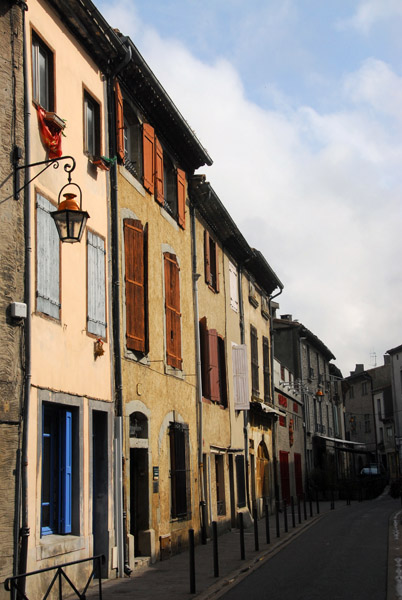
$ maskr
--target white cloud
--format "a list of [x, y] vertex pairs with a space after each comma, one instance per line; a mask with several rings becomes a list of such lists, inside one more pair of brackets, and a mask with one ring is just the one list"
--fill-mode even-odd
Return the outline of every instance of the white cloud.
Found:
[[362, 0], [359, 5], [356, 12], [351, 18], [337, 22], [340, 29], [348, 28], [352, 28], [363, 34], [368, 34], [373, 26], [378, 22], [392, 19], [396, 17], [402, 17], [402, 5], [400, 0]]
[[[212, 64], [205, 64], [189, 53], [182, 43], [161, 38], [155, 31], [142, 26], [139, 33], [142, 54], [214, 160], [213, 167], [202, 169], [250, 244], [260, 249], [286, 287], [280, 299], [281, 312], [291, 313], [322, 339], [337, 357], [337, 364], [346, 374], [358, 362], [368, 362], [370, 352], [374, 346], [379, 357], [386, 349], [401, 344], [399, 328], [402, 318], [402, 281], [399, 257], [402, 253], [401, 175], [402, 149], [399, 109], [402, 105], [402, 80], [383, 62], [374, 59], [366, 61], [359, 70], [338, 81], [340, 108], [329, 114], [321, 113], [311, 105], [292, 110], [287, 102], [278, 102], [276, 110], [265, 110], [248, 100], [239, 74], [228, 61], [218, 59]], [[381, 13], [376, 2], [367, 2], [359, 6], [360, 14], [372, 8], [372, 15]], [[399, 12], [395, 3], [384, 1], [384, 5]], [[276, 89], [277, 98], [282, 99], [281, 90]], [[127, 27], [122, 33], [134, 34]]]

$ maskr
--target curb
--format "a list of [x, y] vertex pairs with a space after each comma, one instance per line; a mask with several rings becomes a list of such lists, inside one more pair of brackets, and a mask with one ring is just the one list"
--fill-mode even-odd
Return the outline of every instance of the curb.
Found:
[[389, 521], [388, 544], [388, 565], [387, 588], [387, 600], [402, 600], [402, 515], [402, 509], [400, 509], [391, 516]]

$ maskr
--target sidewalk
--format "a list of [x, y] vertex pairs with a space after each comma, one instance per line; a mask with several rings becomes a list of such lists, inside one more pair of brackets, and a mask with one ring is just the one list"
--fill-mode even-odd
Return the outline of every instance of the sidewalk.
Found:
[[[196, 593], [190, 594], [189, 550], [163, 561], [159, 561], [153, 565], [136, 569], [129, 578], [106, 580], [102, 586], [102, 600], [115, 600], [119, 598], [134, 598], [138, 600], [175, 600], [196, 598], [200, 600], [206, 600], [218, 598], [225, 592], [228, 585], [244, 577], [260, 565], [263, 560], [279, 551], [282, 547], [315, 523], [331, 510], [331, 502], [319, 502], [319, 515], [315, 501], [312, 505], [314, 517], [310, 517], [310, 508], [307, 503], [307, 520], [304, 519], [303, 506], [301, 512], [301, 523], [299, 523], [297, 506], [295, 512], [295, 528], [293, 524], [290, 509], [288, 509], [288, 533], [284, 532], [284, 515], [280, 512], [280, 537], [277, 536], [275, 515], [270, 515], [270, 544], [266, 543], [265, 518], [258, 521], [259, 552], [255, 550], [254, 526], [245, 529], [245, 560], [241, 560], [240, 547], [240, 533], [237, 528], [218, 537], [219, 577], [214, 577], [213, 548], [212, 539], [205, 545], [196, 545], [195, 550], [195, 571]], [[87, 598], [98, 598], [97, 582], [87, 593]], [[339, 510], [346, 506], [345, 500], [335, 501], [335, 510]]]

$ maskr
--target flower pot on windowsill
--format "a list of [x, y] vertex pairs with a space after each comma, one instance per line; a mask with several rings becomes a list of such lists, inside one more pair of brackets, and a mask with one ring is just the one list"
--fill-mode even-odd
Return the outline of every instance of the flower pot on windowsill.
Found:
[[97, 156], [89, 156], [88, 158], [90, 162], [100, 170], [109, 171], [111, 166], [115, 161], [116, 163], [116, 158], [112, 159], [102, 156], [101, 157]]
[[66, 124], [65, 120], [60, 117], [54, 112], [49, 111], [45, 111], [44, 119], [48, 125], [50, 125], [54, 131], [57, 131], [62, 132], [65, 128]]

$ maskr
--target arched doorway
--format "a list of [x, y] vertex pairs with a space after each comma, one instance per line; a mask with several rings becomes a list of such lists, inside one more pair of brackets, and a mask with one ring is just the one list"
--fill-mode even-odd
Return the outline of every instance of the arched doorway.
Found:
[[142, 412], [134, 412], [130, 414], [129, 421], [130, 449], [130, 534], [134, 536], [134, 550], [136, 556], [148, 555], [149, 551], [140, 533], [149, 529], [149, 481], [148, 448], [148, 419]]
[[260, 498], [267, 499], [269, 495], [269, 455], [267, 447], [265, 442], [261, 442], [258, 447], [257, 452], [256, 477], [256, 495], [257, 499]]

